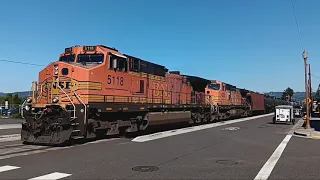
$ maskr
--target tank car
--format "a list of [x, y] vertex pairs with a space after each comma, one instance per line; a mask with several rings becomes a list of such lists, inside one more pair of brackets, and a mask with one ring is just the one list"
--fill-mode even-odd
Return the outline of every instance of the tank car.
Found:
[[164, 66], [152, 63], [133, 56], [121, 53], [116, 49], [101, 45], [95, 46], [75, 46], [66, 48], [57, 61], [50, 64], [39, 73], [38, 81], [32, 83], [32, 96], [27, 99], [23, 105], [23, 116], [25, 120], [22, 125], [21, 138], [22, 142], [52, 145], [59, 145], [72, 142], [78, 139], [85, 139], [99, 136], [112, 135], [142, 131], [151, 126], [165, 125], [165, 124], [185, 122], [193, 125], [238, 116], [247, 116], [263, 110], [263, 99], [258, 93], [241, 91], [238, 87], [218, 81], [192, 76], [182, 75], [177, 71], [170, 71]]

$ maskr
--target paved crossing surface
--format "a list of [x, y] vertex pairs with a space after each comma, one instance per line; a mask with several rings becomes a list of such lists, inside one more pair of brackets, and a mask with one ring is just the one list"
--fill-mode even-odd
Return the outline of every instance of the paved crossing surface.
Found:
[[[23, 145], [21, 139], [20, 133], [22, 120], [16, 119], [0, 119], [0, 159], [4, 159], [17, 156], [29, 155], [29, 154], [45, 152], [45, 150], [52, 148], [41, 146]], [[30, 166], [31, 163], [27, 163], [23, 166], [7, 165], [2, 165], [0, 161], [0, 179], [7, 179], [6, 174], [10, 173], [19, 174], [20, 171], [24, 169], [25, 166]], [[51, 172], [46, 174], [36, 175], [28, 177], [20, 177], [23, 178], [35, 180], [42, 179], [59, 179], [67, 177], [73, 175], [68, 173], [56, 172]]]
[[[64, 178], [73, 175], [71, 174], [64, 173], [58, 172], [54, 172], [46, 174], [43, 175], [30, 178], [27, 179], [34, 180], [41, 180], [39, 179], [46, 180], [52, 180]], [[21, 167], [8, 165], [4, 165], [6, 166], [0, 166], [0, 173], [3, 173], [2, 176], [5, 176], [6, 172], [11, 171], [18, 173], [18, 170], [22, 168]]]
[[318, 150], [320, 146], [319, 140], [299, 138], [291, 135], [293, 124], [271, 124], [271, 116], [255, 119], [220, 123], [157, 133], [152, 135], [139, 137], [132, 139], [124, 139], [116, 138], [97, 141], [71, 147], [61, 147], [63, 148], [40, 146], [24, 145], [18, 140], [0, 142], [0, 179], [268, 179], [318, 179], [318, 171], [320, 154]]

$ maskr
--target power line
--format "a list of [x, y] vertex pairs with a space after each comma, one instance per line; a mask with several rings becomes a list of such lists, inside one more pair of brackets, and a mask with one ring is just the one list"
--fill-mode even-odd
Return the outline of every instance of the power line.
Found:
[[318, 76], [314, 76], [316, 75], [311, 74], [312, 77], [318, 79], [320, 79], [320, 77]]
[[19, 64], [31, 65], [36, 66], [47, 66], [45, 65], [36, 64], [23, 62], [16, 61], [6, 60], [0, 59], [1, 62], [7, 62]]
[[295, 20], [296, 25], [299, 37], [302, 50], [304, 50], [302, 41], [302, 37], [301, 36], [299, 27], [296, 15], [295, 7], [293, 1], [294, 0], [291, 0], [291, 2], [294, 14]]

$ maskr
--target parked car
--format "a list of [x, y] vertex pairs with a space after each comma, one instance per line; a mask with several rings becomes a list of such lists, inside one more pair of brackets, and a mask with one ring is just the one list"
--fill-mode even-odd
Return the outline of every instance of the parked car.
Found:
[[296, 105], [292, 108], [294, 108], [294, 116], [297, 117], [302, 117], [303, 115], [302, 106]]

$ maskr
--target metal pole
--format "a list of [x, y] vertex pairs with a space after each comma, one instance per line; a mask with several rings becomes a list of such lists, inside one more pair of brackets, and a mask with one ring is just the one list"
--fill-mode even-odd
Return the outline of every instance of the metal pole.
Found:
[[304, 60], [305, 74], [305, 85], [306, 101], [306, 129], [310, 129], [310, 125], [309, 110], [309, 106], [308, 101], [309, 97], [308, 84], [308, 72], [307, 65], [308, 67], [307, 62], [308, 54], [306, 50], [304, 50], [303, 55]]
[[309, 87], [308, 85], [309, 89], [309, 98], [311, 99], [310, 110], [310, 114], [309, 112], [310, 116], [311, 119], [311, 117], [313, 104], [312, 101], [313, 103], [312, 90], [311, 75], [311, 66], [309, 63], [309, 74], [308, 72], [309, 78]]
[[310, 99], [312, 99], [312, 90], [311, 77], [311, 66], [309, 63], [309, 73], [308, 71], [309, 79], [309, 87], [310, 95]]

